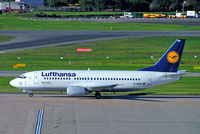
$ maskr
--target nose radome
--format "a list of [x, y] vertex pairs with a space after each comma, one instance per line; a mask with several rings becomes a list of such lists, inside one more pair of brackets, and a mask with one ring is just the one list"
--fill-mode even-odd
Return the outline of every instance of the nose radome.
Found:
[[14, 79], [15, 80], [11, 80], [9, 84], [14, 87], [16, 86], [16, 80]]

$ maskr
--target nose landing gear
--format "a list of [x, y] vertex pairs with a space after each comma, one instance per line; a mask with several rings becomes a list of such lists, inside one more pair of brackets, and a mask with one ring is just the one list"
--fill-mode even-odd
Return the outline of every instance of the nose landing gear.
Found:
[[98, 90], [95, 94], [96, 99], [100, 99], [101, 98], [101, 94]]
[[29, 94], [29, 97], [33, 97], [33, 95], [32, 91], [28, 90], [24, 90], [22, 91]]

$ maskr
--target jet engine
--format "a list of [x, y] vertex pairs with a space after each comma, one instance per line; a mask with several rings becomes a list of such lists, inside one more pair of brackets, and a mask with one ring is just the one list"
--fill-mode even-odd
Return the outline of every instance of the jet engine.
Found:
[[67, 95], [73, 96], [77, 96], [89, 94], [89, 92], [86, 88], [82, 87], [74, 86], [70, 86], [72, 87], [68, 87], [67, 90]]

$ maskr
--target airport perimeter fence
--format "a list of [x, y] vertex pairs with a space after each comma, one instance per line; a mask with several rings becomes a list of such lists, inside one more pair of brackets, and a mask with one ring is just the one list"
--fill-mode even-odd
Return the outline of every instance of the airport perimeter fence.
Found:
[[[39, 17], [44, 18], [48, 17], [49, 18], [92, 18], [90, 19], [96, 18], [97, 20], [97, 18], [101, 19], [106, 18], [113, 18], [111, 19], [119, 18], [123, 18], [124, 13], [125, 12], [85, 12], [76, 10], [72, 12], [71, 10], [69, 11], [57, 11], [53, 10], [49, 11], [43, 10], [37, 10], [35, 13], [35, 17]], [[176, 13], [174, 12], [166, 12], [162, 13], [154, 12], [131, 12], [135, 15], [134, 16], [133, 18], [128, 17], [124, 17], [124, 18], [128, 19], [139, 18], [144, 18], [144, 14], [162, 14], [166, 16], [158, 17], [148, 17], [151, 18], [164, 18], [174, 19], [177, 17], [171, 17], [169, 18], [169, 16], [175, 16]], [[184, 19], [186, 18], [181, 18]], [[196, 17], [195, 19], [197, 19]]]

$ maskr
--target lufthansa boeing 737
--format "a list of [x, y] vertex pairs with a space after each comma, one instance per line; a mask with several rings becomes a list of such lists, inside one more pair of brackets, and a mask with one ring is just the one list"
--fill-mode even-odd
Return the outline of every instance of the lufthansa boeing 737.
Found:
[[89, 70], [50, 70], [34, 71], [23, 74], [11, 81], [10, 80], [10, 85], [17, 88], [22, 89], [28, 93], [31, 98], [33, 95], [32, 91], [66, 91], [68, 96], [79, 96], [89, 94], [95, 91], [95, 96], [98, 100], [101, 96], [101, 92], [117, 92], [130, 91], [141, 90], [151, 88], [172, 82], [179, 80], [185, 72], [185, 70], [178, 71], [178, 69], [185, 42], [185, 39], [177, 39], [169, 49], [165, 53], [155, 65], [135, 71], [111, 71]]

